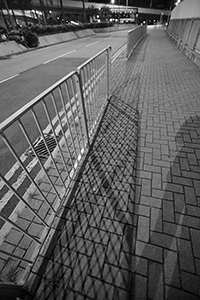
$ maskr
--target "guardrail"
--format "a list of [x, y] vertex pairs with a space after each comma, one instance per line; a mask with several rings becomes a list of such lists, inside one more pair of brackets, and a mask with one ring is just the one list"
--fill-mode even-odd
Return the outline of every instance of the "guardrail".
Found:
[[147, 29], [147, 25], [142, 25], [138, 27], [137, 27], [132, 30], [131, 29], [128, 33], [127, 44], [127, 57], [129, 58], [134, 50], [135, 48], [141, 40], [146, 34]]
[[187, 57], [193, 61], [196, 65], [200, 67], [200, 20], [199, 18], [197, 19], [178, 19], [170, 20], [170, 21], [167, 32], [169, 37], [170, 37], [181, 51], [184, 52]]
[[78, 68], [78, 70], [67, 75], [14, 114], [0, 125], [0, 145], [3, 153], [9, 153], [9, 160], [13, 167], [6, 175], [0, 174], [0, 192], [1, 196], [0, 209], [0, 263], [2, 267], [0, 274], [0, 281], [17, 283], [23, 285], [27, 280], [39, 253], [44, 253], [51, 235], [55, 232], [63, 209], [69, 206], [68, 199], [74, 183], [74, 179], [88, 149], [109, 97], [110, 83], [110, 55], [111, 47], [108, 47]]

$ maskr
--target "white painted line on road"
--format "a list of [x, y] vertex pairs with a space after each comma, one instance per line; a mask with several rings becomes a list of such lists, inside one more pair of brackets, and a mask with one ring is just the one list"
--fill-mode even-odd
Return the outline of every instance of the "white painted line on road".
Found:
[[106, 40], [110, 39], [114, 36], [110, 36], [110, 37], [104, 39]]
[[47, 61], [43, 62], [43, 64], [46, 64], [59, 58], [59, 57], [60, 56], [56, 57]]
[[59, 59], [59, 58], [67, 55], [76, 51], [77, 50], [73, 50], [71, 51], [58, 56], [47, 61], [43, 62], [43, 64], [46, 64], [55, 60]]
[[86, 47], [88, 47], [95, 44], [99, 43], [101, 41], [98, 41], [94, 42], [85, 46]]
[[1, 81], [0, 80], [0, 84], [9, 80], [18, 76], [19, 76], [19, 74], [15, 74], [17, 75], [14, 75], [5, 79]]
[[77, 50], [72, 50], [72, 51], [65, 53], [57, 57], [62, 57], [67, 56], [67, 55], [72, 53], [76, 51]]

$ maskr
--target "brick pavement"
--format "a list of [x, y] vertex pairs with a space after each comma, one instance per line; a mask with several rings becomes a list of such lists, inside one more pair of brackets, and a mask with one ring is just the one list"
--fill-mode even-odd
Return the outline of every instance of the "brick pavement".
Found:
[[47, 262], [47, 269], [41, 278], [41, 282], [33, 299], [134, 299], [138, 300], [149, 299], [199, 299], [200, 295], [200, 152], [200, 89], [199, 84], [200, 70], [177, 49], [168, 38], [164, 30], [151, 30], [139, 46], [128, 62], [123, 54], [113, 68], [113, 77], [112, 96], [84, 169], [77, 183], [73, 204], [67, 215], [64, 229], [50, 258]]

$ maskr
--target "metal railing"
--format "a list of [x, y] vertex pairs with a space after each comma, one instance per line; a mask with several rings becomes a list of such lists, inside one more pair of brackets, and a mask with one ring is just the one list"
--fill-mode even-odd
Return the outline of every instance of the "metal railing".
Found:
[[200, 54], [200, 19], [198, 18], [196, 19], [175, 19], [170, 20], [169, 26], [168, 29], [168, 34], [175, 40], [178, 45], [181, 44], [184, 46], [186, 46], [193, 51], [195, 51]]
[[147, 29], [147, 25], [142, 25], [138, 27], [137, 27], [132, 30], [131, 29], [128, 33], [127, 46], [127, 57], [129, 58], [131, 55], [135, 48], [141, 40], [146, 34]]
[[0, 125], [0, 132], [1, 164], [10, 166], [9, 171], [4, 174], [0, 174], [0, 254], [0, 262], [3, 267], [0, 273], [0, 281], [11, 282], [22, 284], [26, 282], [38, 254], [45, 251], [47, 242], [52, 231], [56, 229], [56, 225], [64, 207], [68, 206], [67, 200], [73, 185], [73, 181], [90, 143], [109, 97], [110, 83], [110, 55], [111, 47], [108, 47], [91, 59], [82, 65], [75, 71], [64, 77], [9, 118]]

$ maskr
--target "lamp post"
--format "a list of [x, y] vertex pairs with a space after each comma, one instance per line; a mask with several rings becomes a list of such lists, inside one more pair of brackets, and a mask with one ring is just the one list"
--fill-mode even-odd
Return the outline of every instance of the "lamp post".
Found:
[[153, 0], [151, 0], [150, 3], [150, 10], [152, 7]]

